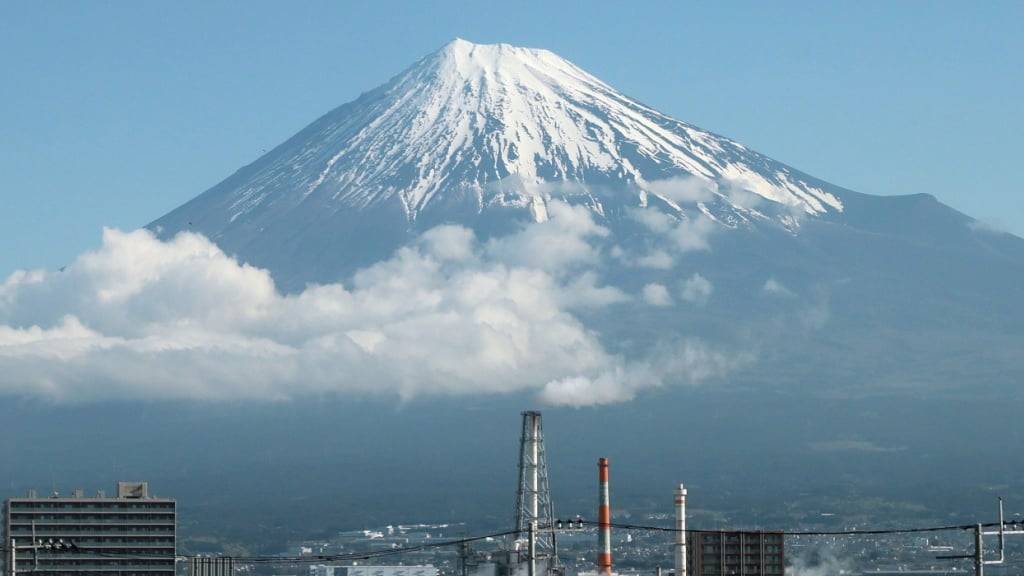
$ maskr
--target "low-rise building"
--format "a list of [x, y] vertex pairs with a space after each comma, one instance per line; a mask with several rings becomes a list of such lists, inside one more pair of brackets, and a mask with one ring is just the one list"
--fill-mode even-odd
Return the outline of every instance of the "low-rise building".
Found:
[[689, 531], [687, 535], [687, 576], [782, 576], [785, 570], [784, 537], [780, 532], [757, 532]]
[[310, 567], [310, 576], [438, 576], [439, 572], [434, 565], [394, 565], [390, 566], [372, 565], [315, 565]]

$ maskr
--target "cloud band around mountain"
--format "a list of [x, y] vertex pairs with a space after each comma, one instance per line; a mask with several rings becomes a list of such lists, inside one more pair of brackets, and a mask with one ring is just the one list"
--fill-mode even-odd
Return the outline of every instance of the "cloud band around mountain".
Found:
[[[628, 359], [613, 353], [573, 314], [578, 308], [614, 306], [636, 298], [601, 283], [593, 268], [602, 255], [592, 241], [607, 234], [586, 209], [555, 203], [549, 221], [530, 225], [505, 237], [480, 242], [469, 229], [458, 226], [436, 227], [386, 260], [357, 273], [350, 284], [313, 285], [293, 296], [280, 293], [268, 271], [234, 261], [203, 236], [186, 232], [162, 242], [146, 231], [104, 230], [102, 247], [82, 255], [63, 272], [15, 272], [0, 287], [0, 394], [74, 401], [117, 398], [218, 399], [277, 399], [320, 394], [379, 395], [402, 398], [435, 395], [533, 393], [546, 403], [578, 406], [627, 400], [645, 388], [700, 381], [727, 372], [736, 361], [696, 340], [666, 342], [646, 358]], [[523, 258], [543, 250], [545, 258]]]

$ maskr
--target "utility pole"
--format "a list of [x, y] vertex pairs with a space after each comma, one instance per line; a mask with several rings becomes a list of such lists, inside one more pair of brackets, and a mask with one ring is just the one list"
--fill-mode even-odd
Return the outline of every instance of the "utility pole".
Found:
[[[1011, 522], [1011, 529], [1007, 530], [1004, 517], [1003, 500], [1000, 496], [999, 501], [999, 519], [996, 530], [985, 530], [985, 525], [980, 523], [975, 524], [971, 529], [974, 534], [974, 554], [937, 556], [936, 558], [949, 560], [960, 559], [972, 559], [974, 566], [975, 576], [984, 576], [984, 566], [989, 565], [1002, 565], [1005, 561], [1005, 536], [1010, 535], [1024, 535], [1024, 526], [1019, 522]], [[986, 560], [984, 552], [984, 536], [998, 536], [998, 559]]]
[[33, 556], [33, 567], [28, 570], [32, 573], [39, 565], [38, 551], [40, 550], [60, 552], [64, 551], [71, 552], [77, 552], [81, 550], [73, 541], [65, 542], [62, 538], [55, 541], [51, 538], [45, 541], [35, 539], [35, 527], [33, 523], [32, 535], [33, 533], [33, 540], [31, 544], [18, 546], [14, 537], [10, 538], [9, 552], [10, 552], [7, 568], [7, 576], [17, 576], [17, 554], [19, 550], [24, 551], [31, 551]]
[[974, 556], [975, 576], [983, 576], [985, 563], [983, 549], [983, 533], [984, 535], [982, 524], [978, 523], [974, 529], [974, 535], [975, 545]]
[[461, 576], [468, 576], [468, 562], [470, 553], [469, 544], [465, 542], [461, 542], [459, 546], [460, 570]]

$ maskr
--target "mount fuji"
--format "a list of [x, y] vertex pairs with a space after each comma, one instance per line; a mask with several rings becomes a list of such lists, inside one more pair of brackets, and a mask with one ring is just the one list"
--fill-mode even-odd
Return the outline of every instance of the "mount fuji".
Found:
[[[802, 216], [840, 220], [847, 214], [848, 193], [750, 150], [736, 142], [666, 116], [622, 94], [605, 83], [549, 51], [455, 40], [375, 89], [325, 115], [281, 145], [211, 189], [150, 225], [164, 237], [186, 229], [198, 230], [244, 259], [273, 269], [286, 286], [298, 286], [307, 281], [329, 281], [381, 257], [415, 233], [440, 222], [458, 221], [485, 230], [511, 219], [545, 220], [548, 203], [555, 199], [588, 206], [600, 220], [615, 221], [629, 207], [654, 206], [680, 220], [703, 216], [727, 227], [773, 223], [795, 232]], [[735, 198], [737, 189], [765, 201], [755, 208]], [[677, 191], [665, 183], [684, 176], [694, 181]], [[702, 184], [708, 185], [707, 194], [691, 192]]]
[[356, 271], [383, 259], [424, 231], [443, 222], [464, 225], [484, 239], [548, 219], [553, 201], [585, 207], [597, 223], [611, 231], [607, 249], [656, 255], [657, 239], [639, 220], [662, 219], [662, 226], [701, 226], [711, 240], [710, 249], [687, 252], [683, 263], [612, 263], [603, 273], [610, 283], [635, 294], [653, 282], [671, 291], [692, 281], [705, 282], [700, 306], [634, 307], [588, 312], [585, 320], [626, 353], [654, 345], [659, 335], [685, 333], [755, 348], [760, 359], [755, 377], [817, 387], [825, 368], [830, 388], [846, 382], [861, 390], [916, 388], [926, 382], [930, 390], [1003, 387], [1009, 375], [1024, 376], [1024, 359], [1009, 350], [1024, 349], [1024, 239], [988, 228], [925, 194], [882, 197], [854, 192], [817, 179], [724, 137], [671, 118], [623, 94], [550, 51], [504, 45], [480, 45], [458, 39], [429, 54], [381, 86], [326, 114], [262, 157], [148, 226], [165, 239], [183, 230], [199, 231], [241, 260], [270, 270], [284, 291], [301, 290], [306, 284], [344, 281]]

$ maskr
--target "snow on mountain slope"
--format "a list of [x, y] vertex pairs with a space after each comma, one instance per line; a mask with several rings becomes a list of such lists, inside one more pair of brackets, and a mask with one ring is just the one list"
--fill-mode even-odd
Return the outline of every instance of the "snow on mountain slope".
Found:
[[[730, 225], [753, 218], [780, 220], [786, 227], [796, 225], [794, 215], [841, 213], [842, 200], [791, 169], [730, 140], [670, 118], [622, 94], [595, 77], [549, 51], [455, 40], [424, 58], [382, 86], [325, 115], [285, 143], [230, 178], [151, 226], [167, 233], [193, 226], [215, 239], [270, 233], [277, 223], [324, 225], [337, 213], [363, 210], [396, 202], [410, 227], [431, 207], [460, 204], [479, 214], [494, 208], [524, 209], [536, 220], [545, 220], [547, 202], [555, 197], [588, 205], [600, 215], [623, 206], [643, 206], [656, 197], [661, 207], [684, 218], [697, 211]], [[749, 202], [736, 202], [736, 189], [762, 196], [770, 210], [760, 211]], [[666, 183], [684, 175], [694, 178], [677, 193]]]

